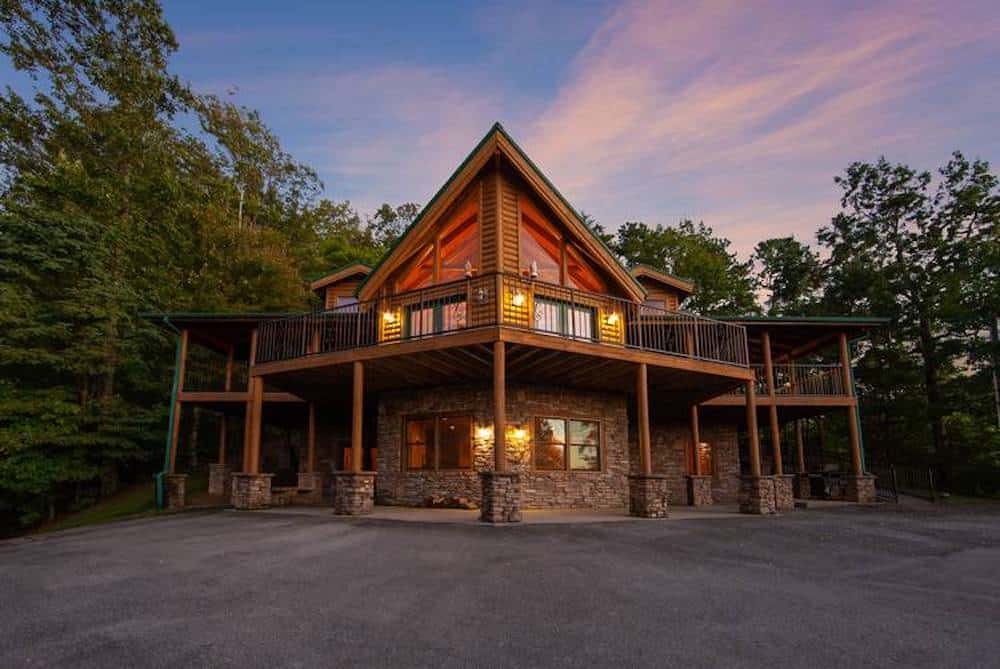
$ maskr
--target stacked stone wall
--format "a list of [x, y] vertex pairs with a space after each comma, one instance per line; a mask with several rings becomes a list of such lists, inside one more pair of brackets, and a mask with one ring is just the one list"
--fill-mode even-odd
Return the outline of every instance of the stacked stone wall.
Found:
[[[625, 509], [628, 499], [627, 396], [619, 393], [592, 392], [561, 388], [509, 385], [507, 391], [507, 424], [524, 427], [530, 438], [525, 444], [508, 438], [507, 458], [510, 469], [519, 475], [522, 508], [594, 508]], [[378, 418], [378, 478], [376, 486], [377, 502], [387, 504], [422, 505], [429, 496], [465, 497], [481, 505], [482, 487], [478, 472], [492, 471], [494, 459], [491, 434], [480, 435], [477, 428], [493, 426], [492, 389], [484, 386], [439, 388], [422, 392], [402, 391], [382, 394], [379, 399]], [[473, 416], [473, 470], [407, 472], [403, 466], [403, 423], [406, 415], [431, 415], [443, 412]], [[563, 471], [535, 471], [532, 465], [530, 436], [534, 431], [534, 419], [539, 416], [595, 419], [601, 422], [602, 470], [597, 472]]]

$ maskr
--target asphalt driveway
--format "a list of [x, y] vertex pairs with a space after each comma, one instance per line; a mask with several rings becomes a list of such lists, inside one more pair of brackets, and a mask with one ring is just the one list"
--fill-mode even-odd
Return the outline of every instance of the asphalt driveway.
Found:
[[798, 512], [778, 518], [745, 518], [508, 527], [459, 526], [227, 511], [130, 522], [49, 536], [38, 541], [0, 543], [0, 666], [242, 666], [671, 666], [986, 666], [1000, 665], [1000, 515], [992, 509], [908, 511], [855, 508]]

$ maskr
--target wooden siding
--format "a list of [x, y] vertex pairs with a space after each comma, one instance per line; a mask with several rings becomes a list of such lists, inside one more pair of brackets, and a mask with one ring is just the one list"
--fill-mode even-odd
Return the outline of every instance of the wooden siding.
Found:
[[671, 310], [678, 310], [681, 299], [678, 292], [667, 287], [656, 281], [649, 280], [644, 277], [639, 277], [638, 281], [647, 290], [647, 300], [662, 300], [666, 309]]
[[508, 175], [501, 176], [500, 193], [501, 205], [500, 203], [502, 237], [503, 271], [520, 275], [519, 256], [519, 207], [518, 203], [519, 189]]
[[497, 250], [498, 246], [497, 223], [497, 204], [495, 182], [495, 172], [483, 176], [479, 183], [480, 197], [480, 211], [479, 216], [480, 220], [481, 250], [481, 274], [494, 273], [497, 269]]

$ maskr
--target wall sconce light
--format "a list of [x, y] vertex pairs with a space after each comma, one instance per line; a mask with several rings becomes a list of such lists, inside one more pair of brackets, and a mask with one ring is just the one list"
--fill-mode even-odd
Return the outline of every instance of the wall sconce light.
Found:
[[533, 260], [530, 264], [530, 278], [537, 279], [539, 274], [537, 262]]
[[526, 440], [527, 436], [527, 432], [524, 428], [516, 427], [510, 430], [509, 436], [513, 439], [520, 442]]
[[465, 278], [471, 278], [473, 273], [472, 265], [470, 260], [466, 260], [464, 267]]
[[383, 314], [383, 321], [390, 324], [396, 322], [396, 316], [395, 312], [389, 311], [385, 311]]
[[608, 325], [614, 326], [618, 324], [620, 319], [619, 315], [616, 311], [611, 313], [606, 316], [606, 321]]
[[477, 291], [476, 297], [478, 305], [483, 305], [488, 303], [489, 297], [489, 293], [488, 289], [480, 287]]
[[524, 293], [518, 290], [513, 294], [512, 299], [512, 305], [516, 307], [520, 307], [524, 306], [525, 302], [525, 297]]
[[493, 430], [492, 426], [481, 426], [476, 429], [476, 436], [478, 440], [483, 441], [491, 441], [493, 437]]

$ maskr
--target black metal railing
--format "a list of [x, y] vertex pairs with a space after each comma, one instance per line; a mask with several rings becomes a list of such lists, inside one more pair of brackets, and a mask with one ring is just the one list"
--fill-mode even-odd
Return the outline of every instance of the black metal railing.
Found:
[[[775, 394], [781, 396], [844, 396], [848, 395], [843, 382], [843, 373], [839, 364], [800, 364], [781, 364], [773, 365], [775, 377]], [[755, 390], [758, 395], [766, 395], [768, 391], [763, 365], [751, 365], [755, 375]], [[729, 393], [740, 396], [744, 393], [744, 389], [742, 385]]]
[[747, 344], [745, 327], [682, 312], [651, 307], [617, 297], [573, 289], [509, 274], [488, 274], [335, 308], [263, 323], [258, 336], [256, 362], [263, 363], [444, 335], [464, 330], [496, 325], [597, 344], [643, 350], [745, 367], [747, 363]]
[[[226, 390], [227, 357], [210, 349], [199, 346], [191, 346], [185, 366], [185, 374], [183, 390], [188, 392], [209, 391], [219, 392]], [[230, 389], [238, 392], [246, 389], [248, 377], [248, 361], [233, 360], [230, 375]]]

